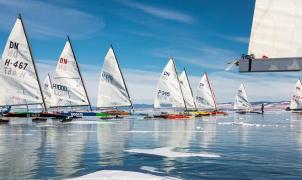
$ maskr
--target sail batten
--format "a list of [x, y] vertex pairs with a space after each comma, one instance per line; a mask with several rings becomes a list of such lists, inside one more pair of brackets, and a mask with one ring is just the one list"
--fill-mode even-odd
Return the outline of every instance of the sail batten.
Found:
[[51, 103], [51, 107], [63, 107], [86, 106], [90, 106], [90, 102], [85, 88], [80, 71], [69, 37], [67, 37], [67, 40], [58, 61], [55, 74], [53, 84], [52, 82], [53, 97]]
[[301, 19], [302, 15], [302, 0], [256, 0], [253, 21], [249, 45], [248, 54], [254, 54], [255, 58], [283, 58], [298, 57], [302, 57], [302, 40], [301, 42], [302, 34], [302, 23]]
[[102, 67], [98, 90], [97, 107], [101, 108], [124, 107], [129, 107], [133, 108], [131, 99], [121, 70], [117, 59], [114, 50], [112, 46], [111, 46], [108, 51], [105, 57], [103, 67]]
[[241, 84], [237, 92], [235, 99], [234, 106], [234, 110], [240, 110], [251, 111], [252, 109], [252, 107], [248, 99], [247, 94], [245, 88], [243, 84]]
[[293, 95], [291, 99], [290, 105], [290, 109], [294, 110], [297, 109], [302, 109], [302, 84], [300, 78], [296, 83], [294, 89]]
[[154, 108], [162, 108], [164, 104], [165, 105], [169, 105], [173, 107], [174, 108], [186, 108], [186, 107], [183, 95], [176, 70], [174, 62], [172, 58], [171, 57], [168, 63], [164, 69], [160, 77], [157, 87], [155, 99], [154, 104]]
[[30, 46], [28, 41], [26, 32], [22, 20], [21, 16], [19, 16], [16, 21], [14, 26], [9, 36], [3, 52], [1, 60], [0, 73], [0, 79], [1, 85], [0, 90], [1, 94], [0, 101], [0, 105], [11, 105], [15, 106], [20, 105], [29, 105], [44, 104], [44, 110], [47, 111], [44, 101], [43, 95], [40, 84]]

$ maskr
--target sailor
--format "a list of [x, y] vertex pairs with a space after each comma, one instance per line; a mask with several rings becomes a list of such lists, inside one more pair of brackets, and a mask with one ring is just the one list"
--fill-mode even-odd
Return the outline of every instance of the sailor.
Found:
[[262, 103], [261, 106], [261, 112], [263, 115], [264, 111], [264, 103]]

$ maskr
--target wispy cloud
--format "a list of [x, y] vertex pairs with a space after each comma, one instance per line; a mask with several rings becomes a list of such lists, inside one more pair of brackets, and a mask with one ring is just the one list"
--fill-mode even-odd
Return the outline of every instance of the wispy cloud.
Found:
[[192, 24], [194, 23], [195, 19], [191, 16], [181, 12], [174, 10], [158, 7], [145, 4], [128, 0], [120, 0], [122, 1], [117, 1], [127, 6], [138, 10], [148, 14], [162, 19], [175, 21], [183, 23]]
[[224, 39], [231, 40], [231, 41], [240, 43], [244, 44], [248, 44], [249, 42], [249, 37], [245, 37], [241, 36], [243, 37], [239, 36], [222, 36]]
[[0, 12], [0, 30], [9, 31], [12, 26], [15, 18], [19, 12], [24, 16], [26, 27], [32, 36], [39, 38], [61, 38], [70, 35], [75, 38], [83, 38], [91, 35], [101, 30], [105, 25], [103, 20], [88, 13], [71, 8], [64, 7], [42, 1], [32, 0], [21, 1], [19, 0], [0, 0], [1, 11]]
[[173, 56], [177, 62], [181, 62], [187, 66], [192, 65], [196, 67], [202, 68], [201, 70], [205, 71], [206, 70], [224, 70], [226, 66], [227, 61], [233, 59], [237, 57], [237, 53], [231, 50], [220, 48], [218, 48], [206, 45], [201, 45], [196, 47], [192, 47], [189, 49], [184, 50], [182, 49], [172, 48], [168, 48], [156, 49], [151, 52], [154, 56], [163, 58], [167, 59], [168, 57]]

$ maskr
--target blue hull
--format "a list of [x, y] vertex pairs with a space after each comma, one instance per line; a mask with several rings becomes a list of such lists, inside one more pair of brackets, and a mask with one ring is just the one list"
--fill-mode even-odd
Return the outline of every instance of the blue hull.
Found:
[[108, 114], [100, 112], [65, 112], [61, 114], [65, 116], [78, 117], [104, 117], [109, 116]]

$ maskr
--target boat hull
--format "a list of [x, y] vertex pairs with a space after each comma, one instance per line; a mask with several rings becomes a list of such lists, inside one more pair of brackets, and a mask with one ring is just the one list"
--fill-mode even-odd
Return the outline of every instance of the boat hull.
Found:
[[127, 115], [130, 115], [130, 113], [126, 111], [118, 110], [113, 110], [109, 111], [105, 111], [104, 113], [115, 116], [116, 115], [125, 115], [123, 116]]
[[195, 116], [195, 117], [208, 116], [210, 115], [210, 113], [205, 111], [194, 111], [196, 112], [191, 112], [189, 113]]
[[43, 112], [39, 113], [27, 112], [12, 112], [14, 113], [9, 113], [2, 115], [5, 117], [11, 117], [22, 118], [31, 117], [35, 118], [39, 117], [50, 118], [65, 118], [66, 116], [62, 114], [58, 113], [53, 113]]
[[102, 112], [65, 112], [63, 113], [62, 114], [62, 115], [70, 117], [107, 117], [112, 115]]
[[212, 111], [214, 112], [209, 112], [211, 116], [212, 115], [228, 115], [228, 113], [221, 111]]
[[194, 117], [190, 115], [186, 115], [178, 114], [180, 115], [176, 114], [168, 114], [167, 119], [188, 119]]
[[237, 111], [234, 113], [241, 114], [264, 114], [262, 112], [254, 111]]
[[152, 116], [155, 118], [168, 119], [188, 119], [194, 117], [190, 115], [180, 114], [162, 114], [160, 115], [156, 115]]

